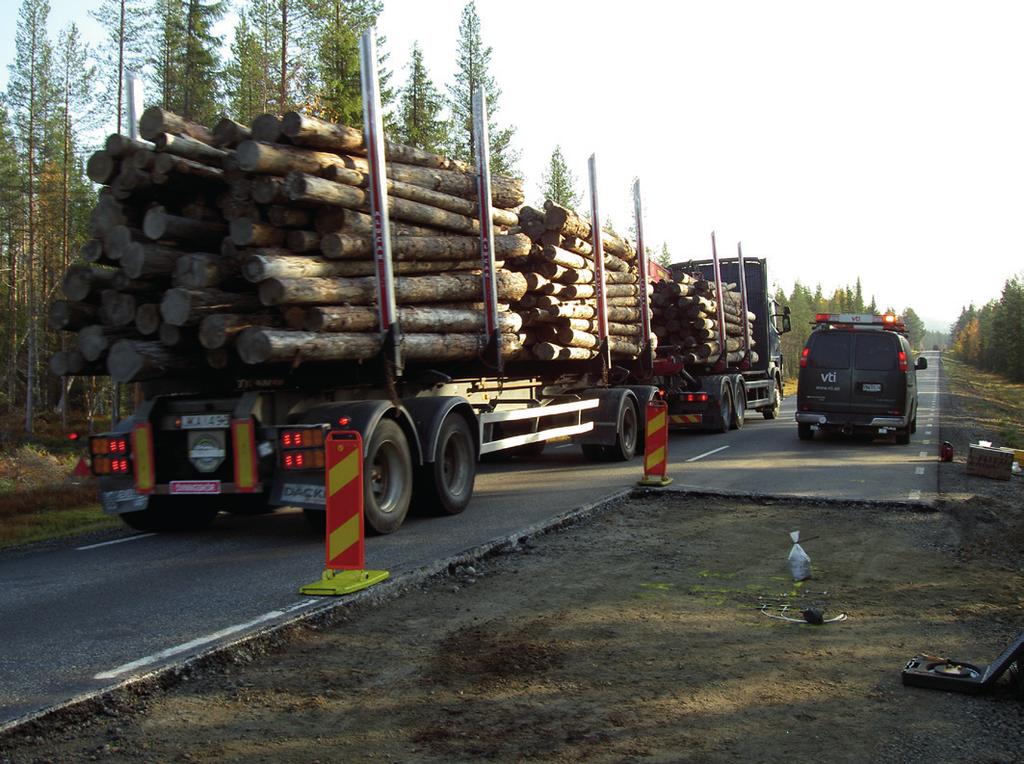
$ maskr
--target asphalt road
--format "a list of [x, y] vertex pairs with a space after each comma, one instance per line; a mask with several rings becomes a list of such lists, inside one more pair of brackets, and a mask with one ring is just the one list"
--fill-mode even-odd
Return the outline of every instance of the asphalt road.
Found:
[[[285, 510], [252, 518], [221, 515], [211, 529], [193, 535], [128, 534], [104, 542], [58, 545], [0, 553], [0, 726], [78, 695], [102, 689], [323, 605], [324, 600], [298, 595], [298, 586], [318, 579], [323, 563], [323, 540], [311, 534], [299, 511]], [[724, 434], [680, 433], [670, 436], [668, 473], [677, 489], [897, 501], [934, 499], [937, 491], [938, 360], [928, 353], [930, 369], [918, 374], [920, 389], [919, 429], [910, 446], [820, 436], [808, 442], [797, 440], [792, 398], [784, 403], [782, 417], [771, 422], [753, 415], [742, 430]], [[641, 459], [624, 464], [590, 464], [572, 444], [553, 444], [536, 460], [481, 465], [472, 505], [461, 517], [410, 518], [398, 534], [367, 539], [367, 568], [384, 568], [396, 577], [632, 487], [641, 476]]]

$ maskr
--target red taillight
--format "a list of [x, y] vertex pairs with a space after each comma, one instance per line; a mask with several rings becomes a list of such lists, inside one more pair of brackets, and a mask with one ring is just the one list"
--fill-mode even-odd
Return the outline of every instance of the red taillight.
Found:
[[318, 427], [301, 429], [285, 430], [280, 433], [280, 444], [282, 448], [287, 449], [312, 448], [322, 447], [324, 443], [323, 430]]
[[802, 351], [799, 364], [801, 368], [806, 368], [808, 364], [809, 360], [809, 347], [805, 347]]
[[304, 470], [323, 469], [325, 464], [324, 459], [324, 451], [321, 449], [304, 449], [300, 450], [295, 450], [282, 454], [281, 459], [282, 467], [287, 470]]
[[708, 398], [708, 393], [689, 393], [686, 397], [686, 402], [692, 403], [695, 402], [707, 402]]
[[90, 439], [90, 453], [94, 455], [122, 455], [128, 453], [128, 437], [113, 437], [99, 436]]
[[902, 372], [908, 372], [908, 367], [907, 356], [905, 351], [900, 350], [898, 353], [898, 358], [899, 370]]
[[79, 433], [75, 432], [71, 432], [67, 434], [67, 439], [71, 441], [75, 441], [79, 440]]
[[351, 422], [351, 418], [344, 416], [338, 418], [337, 423], [340, 427], [345, 428], [349, 426]]

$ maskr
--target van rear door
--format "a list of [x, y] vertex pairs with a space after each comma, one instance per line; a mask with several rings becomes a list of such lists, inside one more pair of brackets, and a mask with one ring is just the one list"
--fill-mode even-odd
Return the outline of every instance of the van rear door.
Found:
[[866, 331], [855, 334], [853, 381], [851, 393], [851, 413], [868, 416], [902, 414], [906, 395], [906, 373], [899, 369], [899, 356], [900, 344], [897, 336], [888, 332], [874, 332]]
[[799, 390], [800, 396], [799, 405], [810, 410], [824, 412], [844, 412], [849, 410], [851, 386], [851, 361], [854, 335], [847, 331], [822, 331], [812, 333], [809, 339], [808, 364], [800, 370]]

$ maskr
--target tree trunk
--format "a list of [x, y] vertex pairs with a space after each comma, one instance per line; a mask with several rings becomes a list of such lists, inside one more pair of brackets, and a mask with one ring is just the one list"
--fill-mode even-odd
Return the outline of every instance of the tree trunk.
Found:
[[[374, 304], [377, 294], [376, 278], [371, 277], [345, 279], [339, 278], [268, 279], [259, 286], [260, 301], [265, 305], [306, 305], [351, 303], [357, 305]], [[474, 300], [482, 296], [482, 277], [474, 274], [453, 274], [400, 277], [395, 279], [395, 301], [406, 304]], [[498, 271], [496, 281], [498, 299], [506, 301], [516, 301], [525, 294], [525, 278], [520, 274]]]
[[228, 156], [228, 152], [224, 150], [186, 136], [167, 133], [160, 133], [151, 138], [157, 150], [190, 160], [220, 167], [224, 158]]
[[194, 245], [218, 248], [227, 231], [227, 226], [218, 222], [198, 220], [170, 214], [161, 206], [154, 206], [147, 211], [143, 224], [143, 230], [150, 239], [157, 240], [168, 238]]
[[98, 306], [82, 302], [66, 300], [55, 300], [50, 304], [48, 318], [51, 329], [67, 331], [76, 331], [85, 327], [99, 322], [100, 310]]
[[[239, 336], [236, 345], [240, 358], [247, 364], [320, 361], [368, 360], [379, 354], [383, 341], [381, 333], [321, 333], [281, 330], [248, 329]], [[483, 352], [489, 339], [480, 334], [464, 334], [460, 333], [440, 334], [403, 334], [402, 343], [403, 357], [409, 361], [422, 360], [438, 361], [471, 359]], [[510, 356], [521, 351], [521, 341], [516, 334], [501, 334], [500, 349], [503, 356]]]
[[248, 293], [244, 294], [230, 293], [214, 290], [190, 290], [179, 288], [171, 288], [164, 294], [160, 307], [161, 315], [164, 321], [176, 326], [196, 325], [206, 315], [216, 313], [254, 312], [261, 306], [255, 295]]
[[232, 120], [226, 117], [224, 117], [215, 124], [212, 130], [213, 140], [213, 145], [220, 148], [233, 148], [243, 141], [248, 140], [251, 136], [251, 130], [246, 126]]
[[173, 113], [156, 106], [153, 106], [145, 110], [139, 122], [139, 131], [141, 136], [148, 141], [153, 141], [160, 133], [169, 133], [177, 135], [184, 135], [212, 146], [214, 145], [214, 138], [212, 132], [207, 128]]
[[282, 319], [279, 315], [267, 313], [241, 314], [224, 313], [208, 315], [199, 323], [198, 337], [199, 343], [208, 350], [215, 350], [226, 346], [232, 342], [236, 336], [246, 329], [253, 327], [273, 328], [282, 326]]
[[65, 273], [62, 285], [63, 292], [68, 300], [82, 302], [92, 299], [98, 299], [101, 292], [105, 289], [111, 288], [116, 271], [112, 269], [107, 269], [83, 265], [72, 264]]
[[[442, 326], [448, 331], [461, 333], [482, 332], [484, 328], [484, 316], [482, 311], [465, 309], [409, 306], [398, 308], [398, 318], [402, 331], [410, 333], [435, 332]], [[376, 331], [378, 327], [378, 310], [374, 307], [350, 306], [339, 307], [325, 306], [305, 310], [303, 328], [308, 331], [321, 332], [353, 332]], [[517, 333], [522, 327], [522, 318], [512, 311], [498, 314], [499, 330], [504, 333]]]
[[107, 368], [113, 381], [121, 384], [163, 377], [173, 372], [198, 370], [199, 366], [194, 357], [182, 354], [164, 346], [160, 342], [123, 339], [114, 343], [107, 357]]
[[78, 348], [86, 361], [95, 361], [100, 359], [117, 340], [135, 336], [134, 327], [109, 327], [101, 325], [89, 325], [78, 332]]
[[[470, 260], [479, 261], [481, 245], [479, 237], [463, 236], [393, 236], [391, 250], [392, 256], [400, 260]], [[320, 244], [321, 251], [328, 259], [353, 259], [370, 257], [373, 253], [371, 237], [339, 233], [324, 234]], [[494, 236], [494, 256], [500, 260], [529, 254], [531, 243], [524, 234]]]

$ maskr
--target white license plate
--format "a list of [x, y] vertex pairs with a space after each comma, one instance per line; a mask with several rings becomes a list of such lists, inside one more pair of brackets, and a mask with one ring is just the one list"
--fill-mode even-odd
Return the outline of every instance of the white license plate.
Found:
[[881, 392], [883, 386], [879, 383], [864, 383], [862, 386], [862, 390], [865, 392]]
[[181, 418], [181, 429], [201, 429], [228, 428], [230, 423], [230, 416], [227, 414], [201, 414], [199, 415], [183, 415]]
[[170, 494], [176, 494], [207, 495], [221, 493], [221, 480], [193, 480], [191, 481], [170, 481]]

